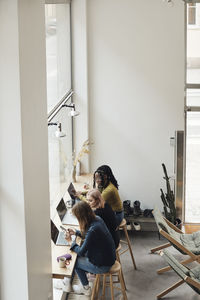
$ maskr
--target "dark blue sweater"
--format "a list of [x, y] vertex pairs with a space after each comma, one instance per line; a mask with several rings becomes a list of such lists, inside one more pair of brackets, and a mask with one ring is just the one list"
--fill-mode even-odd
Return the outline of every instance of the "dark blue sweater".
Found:
[[[87, 256], [90, 262], [95, 265], [98, 266], [112, 266], [114, 263], [116, 259], [115, 246], [113, 239], [107, 227], [104, 222], [100, 217], [96, 216], [95, 220], [92, 222], [86, 234], [85, 239], [82, 245], [80, 246], [78, 245], [74, 242], [72, 243], [71, 250], [75, 252], [80, 256]], [[78, 230], [76, 234], [79, 234]]]
[[111, 234], [112, 237], [115, 243], [115, 247], [117, 248], [119, 244], [120, 237], [119, 235], [119, 231], [116, 231], [117, 227], [116, 216], [114, 212], [108, 203], [105, 202], [104, 208], [96, 208], [98, 209], [94, 210], [95, 214], [102, 218]]

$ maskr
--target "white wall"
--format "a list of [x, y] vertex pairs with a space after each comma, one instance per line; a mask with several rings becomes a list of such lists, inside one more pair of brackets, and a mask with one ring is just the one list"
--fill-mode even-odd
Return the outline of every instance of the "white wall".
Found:
[[110, 165], [120, 185], [120, 194], [122, 199], [140, 200], [143, 208], [153, 208], [155, 204], [161, 205], [159, 188], [164, 185], [161, 163], [164, 162], [170, 174], [173, 174], [173, 149], [170, 145], [170, 137], [174, 135], [175, 130], [182, 130], [184, 119], [183, 109], [184, 105], [184, 7], [183, 1], [175, 1], [175, 5], [171, 8], [160, 0], [146, 0], [142, 1], [132, 0], [88, 0], [87, 20], [88, 24], [89, 105], [90, 109], [89, 120], [90, 137], [95, 143], [92, 148], [91, 159], [91, 172], [104, 163]]
[[0, 226], [0, 280], [1, 284], [0, 299], [5, 300], [15, 299], [26, 300], [38, 300], [51, 299], [52, 282], [51, 277], [50, 217], [49, 206], [47, 132], [47, 123], [45, 53], [44, 8], [44, 3], [40, 0], [31, 1], [27, 0], [1, 0], [0, 5], [0, 38], [1, 42], [0, 53], [0, 136]]

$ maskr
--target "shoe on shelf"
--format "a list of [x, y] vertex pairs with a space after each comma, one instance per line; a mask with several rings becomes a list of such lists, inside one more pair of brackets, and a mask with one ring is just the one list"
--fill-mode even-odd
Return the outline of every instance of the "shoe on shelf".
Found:
[[136, 200], [137, 201], [134, 201], [133, 213], [135, 216], [139, 216], [142, 212], [140, 208], [140, 201]]
[[133, 225], [136, 231], [137, 231], [141, 230], [141, 227], [139, 223], [135, 222], [134, 221]]
[[72, 286], [74, 293], [79, 294], [83, 294], [87, 296], [90, 296], [92, 291], [91, 292], [91, 288], [92, 287], [88, 286], [88, 289], [86, 289], [81, 285], [74, 285]]
[[62, 289], [64, 293], [65, 292], [70, 293], [71, 291], [71, 285], [70, 281], [71, 280], [67, 281], [64, 279], [65, 280], [60, 280], [55, 282], [54, 284], [54, 288], [58, 289]]
[[130, 222], [127, 222], [127, 230], [131, 230], [132, 229], [131, 224]]

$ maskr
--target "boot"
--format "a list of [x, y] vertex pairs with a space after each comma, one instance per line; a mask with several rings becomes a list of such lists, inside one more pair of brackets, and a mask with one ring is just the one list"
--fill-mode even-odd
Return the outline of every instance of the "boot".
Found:
[[124, 212], [125, 216], [129, 216], [131, 213], [130, 200], [125, 200], [124, 202], [123, 200], [123, 204]]
[[133, 213], [135, 216], [139, 216], [141, 213], [140, 205], [140, 201], [136, 200], [137, 201], [134, 201]]

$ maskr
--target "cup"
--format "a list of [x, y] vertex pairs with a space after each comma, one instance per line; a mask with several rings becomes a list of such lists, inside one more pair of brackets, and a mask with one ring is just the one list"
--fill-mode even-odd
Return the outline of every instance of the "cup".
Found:
[[59, 267], [63, 268], [66, 267], [66, 258], [64, 257], [60, 257], [59, 260]]

